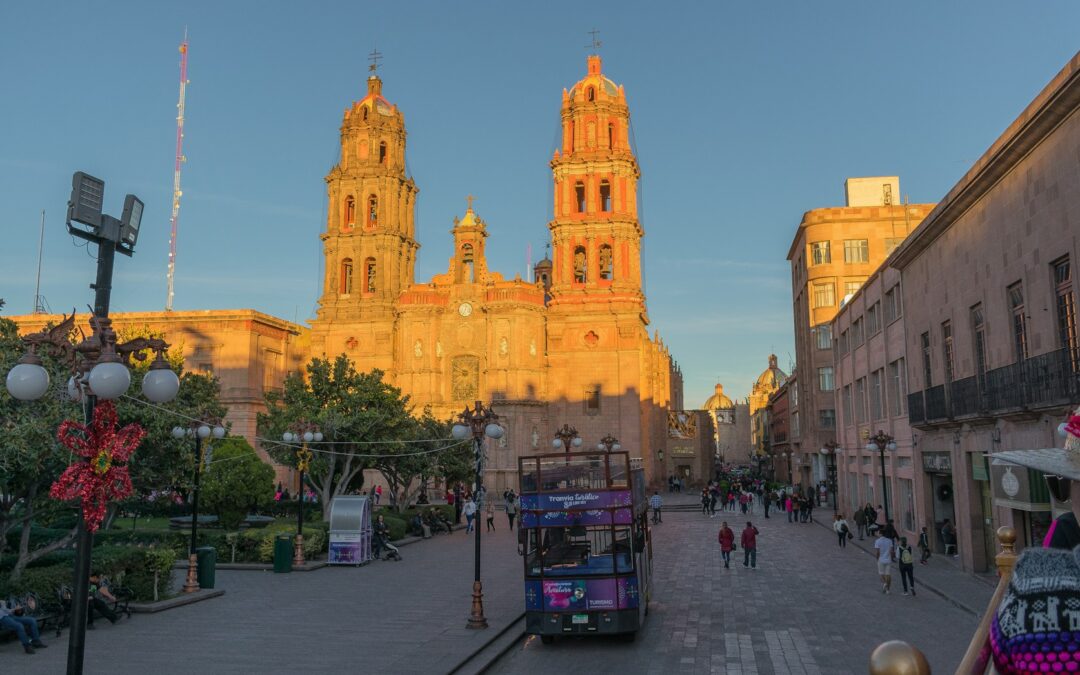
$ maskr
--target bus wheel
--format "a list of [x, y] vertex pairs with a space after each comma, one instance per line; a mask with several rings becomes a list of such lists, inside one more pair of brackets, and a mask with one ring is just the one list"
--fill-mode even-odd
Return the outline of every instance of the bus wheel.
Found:
[[636, 632], [622, 633], [622, 640], [629, 643], [635, 641], [636, 637]]
[[555, 640], [555, 636], [551, 635], [540, 635], [541, 643], [546, 645], [553, 644]]

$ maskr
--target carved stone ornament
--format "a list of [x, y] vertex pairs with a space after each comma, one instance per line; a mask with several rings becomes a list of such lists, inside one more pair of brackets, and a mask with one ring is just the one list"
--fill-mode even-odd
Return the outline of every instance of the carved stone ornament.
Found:
[[599, 337], [595, 331], [591, 330], [585, 334], [583, 338], [584, 343], [589, 347], [595, 347], [599, 341]]
[[419, 338], [414, 342], [413, 349], [414, 357], [419, 358], [423, 356], [423, 351], [422, 342]]
[[345, 344], [348, 351], [355, 351], [359, 345], [358, 340], [354, 337], [350, 337], [346, 340]]
[[500, 338], [499, 345], [499, 354], [504, 357], [508, 355], [509, 351], [508, 339], [504, 336], [505, 337]]

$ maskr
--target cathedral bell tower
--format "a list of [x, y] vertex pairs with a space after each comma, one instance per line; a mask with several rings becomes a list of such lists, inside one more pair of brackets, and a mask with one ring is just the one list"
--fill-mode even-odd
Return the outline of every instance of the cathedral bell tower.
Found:
[[638, 312], [644, 320], [645, 304], [641, 281], [641, 239], [644, 233], [637, 216], [637, 184], [640, 174], [629, 140], [629, 113], [624, 90], [602, 74], [600, 56], [589, 55], [587, 75], [568, 91], [563, 90], [561, 111], [562, 143], [550, 162], [554, 184], [554, 218], [549, 224], [553, 244], [552, 309], [561, 305], [614, 304]]
[[326, 230], [320, 237], [324, 243], [325, 277], [317, 315], [319, 321], [393, 319], [393, 305], [401, 290], [413, 282], [416, 256], [419, 245], [415, 239], [415, 201], [418, 190], [405, 168], [406, 133], [402, 113], [382, 96], [382, 80], [374, 73], [367, 79], [367, 95], [346, 109], [340, 131], [341, 152], [339, 162], [325, 178], [328, 188], [328, 218]]

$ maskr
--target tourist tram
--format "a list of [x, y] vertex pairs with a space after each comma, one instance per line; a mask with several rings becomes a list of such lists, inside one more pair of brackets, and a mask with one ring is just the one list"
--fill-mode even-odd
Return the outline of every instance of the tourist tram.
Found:
[[519, 535], [520, 551], [524, 558], [526, 633], [538, 635], [547, 644], [558, 635], [619, 634], [632, 641], [648, 613], [652, 557], [647, 510], [645, 478], [640, 459], [631, 459], [626, 452], [598, 452], [593, 451], [537, 455], [519, 459], [519, 476], [521, 517]]

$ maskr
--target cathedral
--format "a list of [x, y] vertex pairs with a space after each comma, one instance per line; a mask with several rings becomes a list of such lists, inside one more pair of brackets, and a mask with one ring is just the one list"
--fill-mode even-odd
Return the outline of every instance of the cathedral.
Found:
[[[335, 358], [344, 352], [359, 370], [381, 369], [389, 381], [411, 397], [417, 413], [429, 405], [436, 415], [447, 419], [478, 400], [491, 405], [508, 432], [489, 450], [486, 485], [499, 491], [516, 485], [517, 457], [551, 450], [555, 430], [565, 424], [576, 427], [588, 449], [609, 433], [643, 462], [650, 480], [664, 474], [662, 450], [668, 438], [668, 411], [682, 409], [682, 375], [662, 340], [650, 333], [641, 269], [643, 228], [638, 219], [637, 196], [640, 171], [629, 140], [630, 113], [624, 89], [602, 73], [600, 56], [588, 56], [586, 75], [560, 97], [561, 141], [549, 160], [554, 188], [550, 234], [551, 258], [538, 262], [533, 279], [508, 278], [488, 268], [484, 244], [499, 226], [484, 222], [468, 197], [465, 212], [452, 220], [453, 254], [444, 273], [418, 283], [414, 273], [420, 245], [415, 228], [416, 183], [406, 172], [405, 114], [383, 95], [383, 81], [375, 74], [368, 78], [365, 96], [346, 108], [340, 130], [341, 158], [325, 178], [329, 207], [322, 239], [326, 270], [316, 317], [307, 327], [250, 309], [113, 313], [114, 327], [158, 330], [184, 354], [186, 369], [218, 376], [234, 433], [246, 436], [257, 448], [255, 423], [266, 389], [280, 388], [286, 373], [300, 371], [311, 357]], [[37, 331], [55, 315], [12, 317], [24, 332]], [[291, 480], [290, 470], [278, 466], [279, 478]]]

